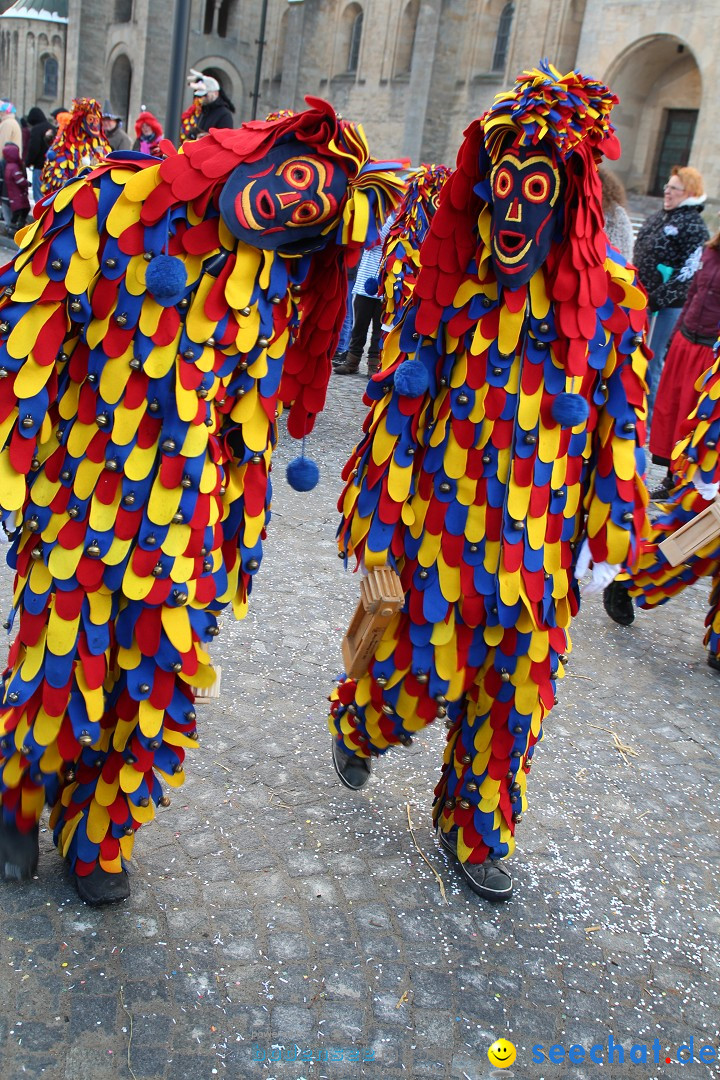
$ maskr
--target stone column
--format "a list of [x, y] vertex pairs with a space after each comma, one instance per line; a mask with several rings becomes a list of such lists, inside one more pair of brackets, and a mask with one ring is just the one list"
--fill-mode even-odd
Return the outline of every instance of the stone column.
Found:
[[420, 6], [417, 23], [408, 91], [404, 130], [400, 152], [414, 163], [419, 163], [422, 151], [423, 139], [433, 75], [433, 58], [435, 57], [440, 23], [442, 0], [423, 0]]
[[284, 51], [279, 103], [281, 108], [301, 109], [305, 106], [299, 86], [300, 69], [304, 48], [305, 3], [296, 1], [288, 5], [289, 9]]

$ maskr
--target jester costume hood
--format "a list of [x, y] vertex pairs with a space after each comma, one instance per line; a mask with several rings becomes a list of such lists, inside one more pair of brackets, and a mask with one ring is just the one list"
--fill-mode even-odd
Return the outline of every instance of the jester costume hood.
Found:
[[96, 165], [113, 150], [102, 132], [102, 110], [99, 102], [90, 98], [73, 99], [72, 109], [64, 123], [59, 128], [56, 137], [47, 153], [41, 177], [41, 191], [43, 195], [54, 192], [67, 180], [76, 176], [83, 168]]
[[0, 505], [13, 537], [9, 559], [18, 572], [10, 625], [20, 625], [4, 678], [0, 733], [1, 849], [9, 829], [31, 837], [45, 802], [51, 804], [55, 841], [79, 878], [120, 875], [138, 827], [182, 780], [184, 755], [197, 739], [193, 687], [208, 687], [214, 678], [205, 646], [218, 633], [217, 614], [230, 602], [241, 618], [260, 563], [271, 494], [269, 471], [279, 415], [287, 404], [291, 434], [305, 435], [323, 404], [333, 351], [344, 315], [347, 259], [374, 235], [404, 187], [391, 163], [371, 163], [362, 130], [338, 119], [329, 104], [311, 99], [308, 110], [285, 120], [217, 131], [176, 151], [166, 141], [161, 163], [139, 153], [115, 153], [100, 167], [63, 187], [21, 236], [21, 251], [0, 275]]
[[644, 442], [645, 298], [630, 267], [606, 243], [596, 162], [619, 149], [608, 118], [615, 99], [605, 86], [575, 71], [563, 76], [547, 63], [522, 75], [468, 130], [420, 251], [420, 272], [405, 313], [385, 343], [382, 372], [368, 386], [369, 413], [363, 438], [346, 468], [340, 532], [341, 554], [362, 559], [367, 567], [389, 563], [397, 567], [406, 596], [405, 607], [389, 626], [365, 677], [342, 680], [334, 694], [330, 727], [345, 752], [365, 758], [402, 743], [437, 717], [446, 717], [449, 733], [441, 780], [436, 790], [435, 819], [462, 866], [501, 858], [512, 851], [532, 754], [570, 648], [568, 629], [580, 598], [573, 574], [576, 545], [586, 536], [595, 564], [633, 560], [645, 518], [646, 491], [638, 475]]

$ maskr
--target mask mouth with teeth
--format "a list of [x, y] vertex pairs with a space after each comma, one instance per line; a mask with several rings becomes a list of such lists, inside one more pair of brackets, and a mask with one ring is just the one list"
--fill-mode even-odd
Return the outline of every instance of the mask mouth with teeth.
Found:
[[545, 261], [555, 238], [562, 183], [557, 165], [551, 156], [539, 148], [513, 145], [503, 153], [493, 168], [490, 177], [492, 218], [491, 233], [491, 258], [497, 279], [503, 286], [513, 288], [525, 284]]

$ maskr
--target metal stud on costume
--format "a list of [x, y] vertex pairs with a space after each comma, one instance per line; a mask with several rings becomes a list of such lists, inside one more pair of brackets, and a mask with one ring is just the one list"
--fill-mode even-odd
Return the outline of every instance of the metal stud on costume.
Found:
[[[14, 537], [8, 557], [17, 574], [10, 622], [17, 630], [5, 672], [0, 717], [0, 802], [4, 825], [30, 834], [48, 802], [55, 841], [77, 875], [120, 873], [138, 828], [169, 800], [163, 789], [183, 784], [185, 749], [197, 746], [192, 687], [209, 687], [214, 679], [206, 647], [217, 633], [217, 614], [228, 604], [242, 618], [261, 559], [271, 500], [270, 465], [282, 405], [289, 406], [288, 429], [297, 439], [308, 433], [323, 404], [347, 294], [346, 247], [362, 248], [403, 194], [395, 164], [370, 161], [362, 131], [338, 119], [329, 104], [313, 99], [308, 110], [285, 120], [214, 132], [158, 162], [143, 155], [118, 153], [95, 170], [64, 185], [24, 234], [16, 259], [0, 271], [0, 431], [0, 507]], [[302, 167], [290, 176], [287, 198], [299, 212], [278, 226], [269, 212], [253, 246], [236, 236], [218, 208], [227, 184], [241, 206], [237, 168], [257, 164], [283, 141], [292, 160], [302, 151]], [[332, 201], [310, 181], [314, 166], [333, 177]]]
[[[401, 576], [406, 606], [390, 623], [365, 677], [341, 680], [331, 696], [330, 728], [345, 750], [361, 756], [383, 753], [439, 717], [448, 723], [448, 740], [434, 807], [435, 822], [446, 834], [457, 825], [457, 854], [462, 862], [479, 863], [511, 854], [517, 824], [526, 805], [526, 776], [570, 648], [569, 627], [580, 601], [573, 573], [576, 543], [586, 534], [595, 562], [619, 563], [636, 555], [648, 499], [637, 469], [635, 451], [644, 444], [646, 301], [633, 270], [606, 246], [597, 162], [618, 149], [608, 117], [615, 99], [604, 86], [573, 71], [564, 76], [547, 64], [527, 73], [470, 127], [422, 247], [415, 292], [384, 344], [383, 377], [366, 390], [372, 403], [363, 438], [344, 471], [340, 552], [371, 567], [391, 563]], [[409, 364], [423, 366], [426, 389], [415, 398], [399, 391], [395, 373]]]

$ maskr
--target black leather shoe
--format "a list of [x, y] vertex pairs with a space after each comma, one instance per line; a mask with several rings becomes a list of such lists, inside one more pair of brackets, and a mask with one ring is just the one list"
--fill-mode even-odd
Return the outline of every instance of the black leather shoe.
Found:
[[36, 825], [29, 833], [21, 833], [16, 826], [0, 823], [0, 872], [4, 880], [29, 880], [34, 876], [37, 870], [39, 855], [38, 833], [40, 828]]
[[707, 660], [708, 666], [717, 671], [720, 671], [720, 657], [712, 653], [708, 653]]
[[457, 856], [457, 845], [458, 829], [454, 826], [446, 833], [438, 829], [440, 844], [457, 859], [459, 869], [462, 876], [471, 889], [482, 898], [492, 901], [503, 901], [511, 898], [513, 889], [511, 874], [501, 860], [488, 860], [479, 864], [460, 861]]
[[124, 868], [118, 873], [109, 873], [97, 865], [89, 875], [82, 876], [77, 874], [73, 875], [78, 894], [85, 903], [92, 906], [97, 906], [119, 902], [130, 897], [130, 887], [127, 873]]
[[649, 498], [653, 501], [663, 502], [668, 500], [670, 496], [670, 493], [674, 485], [672, 477], [665, 477], [658, 486], [649, 492]]
[[614, 581], [603, 591], [603, 603], [608, 616], [620, 625], [628, 626], [633, 623], [635, 616], [634, 605], [625, 582]]
[[332, 749], [332, 758], [334, 767], [341, 782], [348, 788], [352, 790], [359, 790], [366, 784], [371, 774], [371, 760], [347, 753], [337, 740], [333, 738]]

